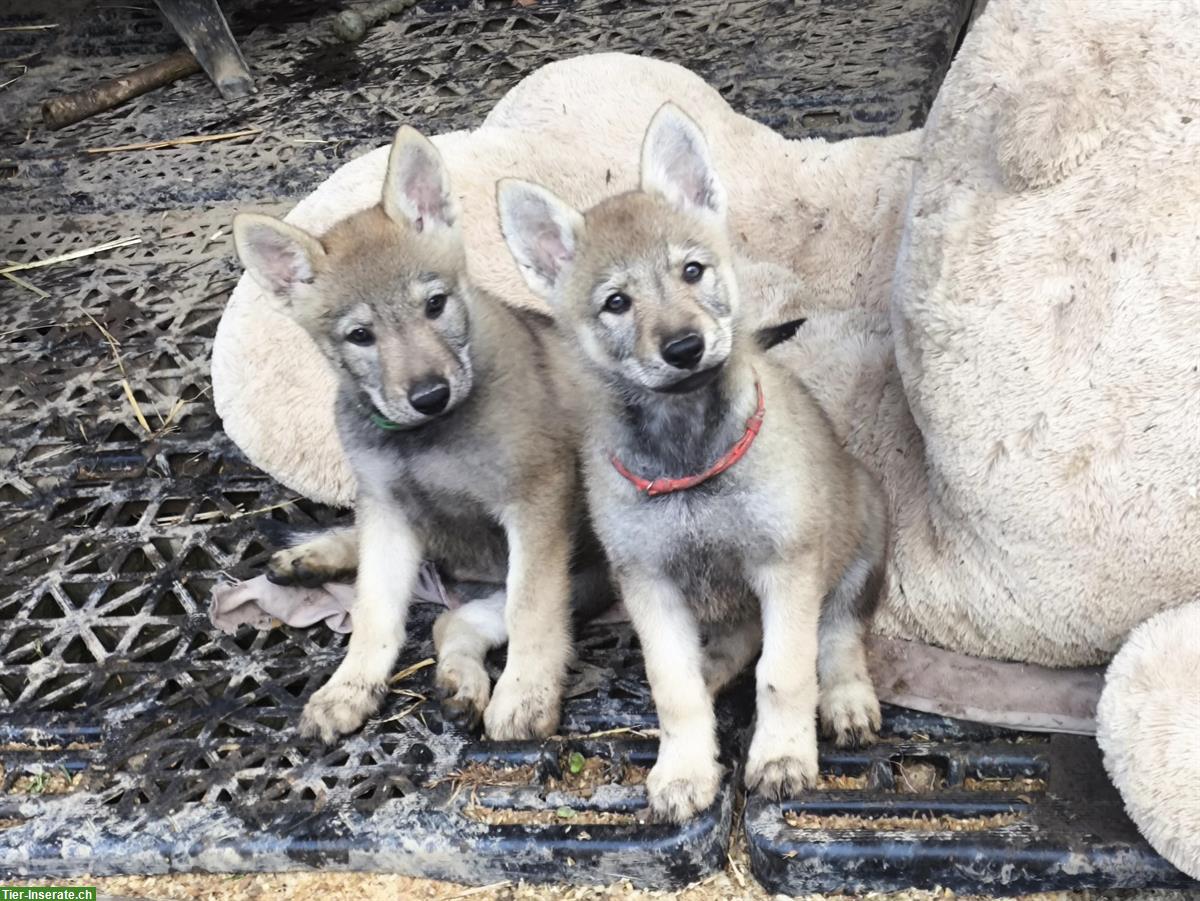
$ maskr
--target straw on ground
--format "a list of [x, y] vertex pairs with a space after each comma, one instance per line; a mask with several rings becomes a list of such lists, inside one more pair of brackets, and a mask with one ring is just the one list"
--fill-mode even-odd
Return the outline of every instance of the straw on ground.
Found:
[[73, 251], [45, 259], [7, 265], [0, 269], [0, 274], [6, 275], [13, 272], [45, 267], [93, 255], [111, 250], [142, 243], [143, 239], [139, 236], [133, 236], [125, 238], [118, 239], [90, 247]]
[[154, 141], [84, 149], [87, 154], [96, 154], [164, 149], [177, 146], [212, 142], [230, 140], [262, 134], [262, 129], [257, 127], [250, 127], [238, 131], [215, 134], [186, 136], [177, 138]]
[[192, 524], [207, 522], [225, 517], [230, 522], [238, 520], [245, 517], [261, 515], [276, 510], [285, 508], [293, 504], [295, 500], [289, 500], [283, 502], [246, 511], [239, 508], [230, 514], [220, 510], [208, 511], [194, 515], [189, 520], [186, 514], [173, 515], [159, 518], [155, 520], [155, 525], [160, 526], [180, 525], [186, 521]]

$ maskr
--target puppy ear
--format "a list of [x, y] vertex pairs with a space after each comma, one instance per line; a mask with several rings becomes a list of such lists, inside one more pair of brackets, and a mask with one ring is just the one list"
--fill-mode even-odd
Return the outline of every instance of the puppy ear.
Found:
[[573, 260], [584, 226], [583, 215], [548, 190], [528, 182], [508, 178], [499, 181], [497, 188], [500, 227], [508, 247], [529, 287], [539, 296], [552, 301], [565, 271]]
[[284, 300], [289, 300], [299, 284], [311, 282], [325, 257], [325, 251], [319, 240], [301, 229], [266, 215], [244, 213], [234, 216], [233, 232], [236, 251], [245, 268], [260, 285]]
[[659, 193], [675, 206], [687, 210], [723, 217], [726, 211], [725, 193], [716, 172], [703, 134], [695, 121], [672, 103], [666, 103], [655, 113], [644, 138], [641, 154], [641, 187], [643, 191]]
[[383, 191], [382, 204], [385, 212], [395, 222], [406, 224], [418, 232], [433, 232], [438, 230], [455, 228], [458, 218], [458, 209], [451, 192], [450, 178], [440, 154], [432, 142], [410, 126], [403, 126], [398, 131], [391, 148]]

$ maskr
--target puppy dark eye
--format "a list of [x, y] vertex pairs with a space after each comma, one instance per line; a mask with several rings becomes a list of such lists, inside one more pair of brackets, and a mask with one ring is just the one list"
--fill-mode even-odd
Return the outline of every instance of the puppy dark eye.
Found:
[[345, 340], [352, 344], [359, 346], [369, 346], [375, 343], [375, 337], [369, 329], [364, 327], [357, 327], [346, 333]]
[[694, 261], [690, 261], [684, 264], [682, 272], [682, 276], [685, 282], [690, 283], [697, 283], [703, 275], [705, 268], [703, 264]]
[[623, 314], [631, 308], [632, 301], [626, 294], [619, 292], [615, 292], [606, 298], [603, 305], [603, 311], [616, 314]]
[[426, 316], [430, 319], [435, 319], [439, 317], [445, 309], [447, 298], [446, 294], [435, 294], [427, 299], [425, 309]]

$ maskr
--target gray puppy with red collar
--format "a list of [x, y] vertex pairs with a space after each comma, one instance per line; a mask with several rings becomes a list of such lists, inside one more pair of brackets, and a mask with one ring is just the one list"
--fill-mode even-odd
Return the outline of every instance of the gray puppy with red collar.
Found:
[[651, 806], [662, 817], [681, 822], [713, 802], [720, 781], [712, 693], [757, 653], [757, 720], [746, 771], [747, 785], [771, 797], [790, 796], [817, 779], [816, 714], [841, 743], [870, 740], [881, 718], [866, 662], [864, 636], [881, 591], [889, 527], [883, 492], [866, 470], [843, 449], [823, 411], [796, 377], [773, 365], [737, 327], [738, 292], [724, 194], [699, 127], [670, 103], [657, 113], [643, 142], [640, 189], [612, 197], [581, 213], [551, 193], [530, 183], [505, 179], [498, 188], [501, 225], [509, 247], [531, 289], [547, 299], [589, 387], [582, 458], [590, 513], [641, 641], [661, 728], [660, 755], [647, 780]]

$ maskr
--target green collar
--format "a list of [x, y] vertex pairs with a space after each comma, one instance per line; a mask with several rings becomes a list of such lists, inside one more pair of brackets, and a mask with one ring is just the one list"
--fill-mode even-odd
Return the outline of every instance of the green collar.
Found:
[[405, 427], [385, 417], [378, 412], [373, 410], [369, 415], [370, 421], [380, 429], [391, 431], [398, 430], [403, 430]]

